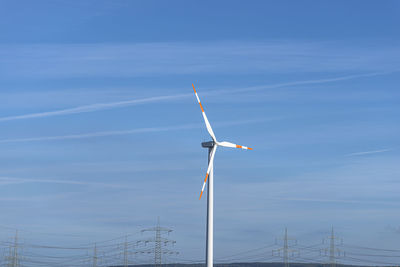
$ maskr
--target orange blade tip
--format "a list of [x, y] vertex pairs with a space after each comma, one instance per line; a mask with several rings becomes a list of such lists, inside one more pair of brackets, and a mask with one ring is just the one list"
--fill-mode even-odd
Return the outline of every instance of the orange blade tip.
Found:
[[253, 148], [248, 147], [249, 150], [253, 150]]
[[196, 92], [195, 88], [193, 83], [192, 82], [192, 86], [194, 90], [194, 92]]
[[203, 192], [204, 191], [201, 191], [199, 199], [200, 200], [202, 196]]

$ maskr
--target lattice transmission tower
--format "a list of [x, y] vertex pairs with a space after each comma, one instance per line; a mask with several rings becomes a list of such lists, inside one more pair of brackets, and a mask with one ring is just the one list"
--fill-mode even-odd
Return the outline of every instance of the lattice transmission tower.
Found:
[[9, 250], [9, 254], [6, 258], [7, 263], [7, 267], [19, 267], [20, 265], [19, 252], [18, 235], [18, 231], [16, 231], [14, 242], [13, 244], [10, 244]]
[[[325, 248], [325, 255], [327, 256], [329, 250], [329, 263], [330, 267], [336, 267], [336, 260], [338, 257], [345, 256], [345, 251], [341, 250], [342, 249], [337, 248], [337, 241], [341, 240], [340, 241], [340, 244], [343, 245], [343, 240], [335, 236], [334, 232], [334, 228], [332, 226], [331, 231], [331, 235], [327, 238], [329, 241], [329, 248]], [[325, 239], [323, 239], [323, 243], [325, 243]]]
[[142, 240], [137, 241], [137, 246], [141, 243], [146, 245], [149, 243], [155, 244], [153, 248], [137, 250], [136, 249], [135, 253], [154, 253], [154, 267], [161, 267], [162, 263], [163, 263], [163, 259], [162, 255], [170, 254], [180, 254], [177, 252], [167, 248], [168, 245], [173, 245], [177, 242], [175, 241], [164, 237], [161, 235], [170, 233], [174, 230], [164, 227], [160, 226], [160, 221], [158, 217], [157, 226], [141, 230], [141, 232], [154, 232], [154, 237]]
[[97, 255], [97, 246], [95, 242], [94, 246], [93, 255], [93, 265], [91, 266], [96, 267], [97, 267], [98, 256]]
[[280, 248], [272, 250], [272, 256], [277, 253], [280, 257], [280, 253], [283, 252], [283, 255], [284, 267], [289, 267], [289, 253], [292, 253], [293, 256], [296, 252], [298, 255], [299, 251], [295, 249], [292, 249], [288, 242], [294, 240], [296, 245], [297, 244], [297, 240], [288, 236], [288, 232], [286, 227], [285, 229], [285, 233], [283, 239], [283, 246]]

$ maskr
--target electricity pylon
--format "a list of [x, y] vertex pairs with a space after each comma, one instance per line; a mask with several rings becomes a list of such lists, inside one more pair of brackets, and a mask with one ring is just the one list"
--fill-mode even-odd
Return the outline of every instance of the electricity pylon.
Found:
[[157, 267], [161, 267], [162, 263], [162, 254], [179, 254], [178, 252], [165, 248], [168, 244], [172, 244], [172, 245], [176, 243], [176, 241], [172, 240], [162, 237], [163, 232], [168, 234], [173, 231], [172, 229], [161, 227], [159, 217], [158, 218], [156, 227], [149, 228], [141, 230], [142, 233], [147, 231], [154, 232], [156, 237], [138, 241], [137, 244], [144, 243], [145, 245], [148, 243], [154, 243], [154, 248], [139, 250], [138, 250], [134, 253], [149, 253], [154, 252], [154, 266]]
[[7, 257], [6, 258], [8, 262], [8, 267], [19, 267], [19, 256], [18, 249], [19, 251], [18, 242], [18, 230], [16, 230], [15, 238], [14, 240], [14, 244], [12, 245], [10, 245], [9, 252], [9, 256]]
[[[336, 267], [336, 258], [341, 256], [341, 252], [344, 256], [345, 254], [345, 252], [337, 248], [336, 247], [336, 241], [339, 240], [339, 238], [335, 236], [333, 225], [331, 229], [331, 235], [326, 239], [329, 239], [329, 261], [330, 267]], [[325, 248], [325, 255], [327, 255], [328, 248]], [[343, 240], [341, 239], [340, 239], [340, 243], [343, 244]], [[323, 242], [324, 244], [324, 239]]]
[[124, 249], [124, 267], [128, 267], [128, 245], [127, 236], [125, 236]]
[[97, 253], [97, 247], [95, 242], [94, 248], [93, 261], [93, 267], [97, 267], [97, 258], [98, 260]]
[[293, 238], [288, 237], [287, 230], [287, 228], [285, 228], [285, 233], [283, 239], [284, 243], [282, 248], [272, 250], [272, 254], [274, 257], [274, 253], [278, 252], [279, 256], [281, 251], [283, 252], [284, 265], [285, 267], [289, 267], [289, 252], [292, 252], [293, 256], [295, 252], [299, 253], [298, 250], [292, 249], [290, 248], [289, 244], [289, 240], [294, 240], [295, 242], [295, 244], [297, 244], [297, 240]]

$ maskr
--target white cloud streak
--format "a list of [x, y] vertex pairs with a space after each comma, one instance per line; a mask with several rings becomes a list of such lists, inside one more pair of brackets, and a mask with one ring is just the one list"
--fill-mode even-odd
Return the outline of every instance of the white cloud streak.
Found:
[[[7, 79], [11, 77], [27, 77], [35, 79], [53, 77], [130, 77], [164, 75], [178, 75], [208, 73], [240, 74], [281, 73], [329, 72], [350, 72], [358, 71], [371, 72], [387, 70], [400, 67], [399, 47], [385, 43], [375, 43], [317, 42], [300, 42], [296, 40], [276, 40], [265, 42], [204, 42], [200, 43], [184, 42], [133, 43], [117, 44], [56, 44], [0, 45], [0, 59], [7, 67], [1, 68], [0, 77]], [[375, 45], [375, 49], [371, 49], [371, 45]]]
[[[133, 99], [122, 101], [106, 103], [99, 103], [80, 106], [72, 108], [51, 111], [4, 117], [0, 117], [0, 122], [28, 119], [42, 118], [66, 115], [93, 112], [110, 109], [120, 108], [125, 107], [142, 104], [149, 104], [164, 101], [175, 100], [194, 96], [190, 93], [185, 94], [180, 94], [160, 96], [156, 96], [139, 99]], [[228, 93], [235, 93], [277, 88], [311, 84], [319, 84], [335, 82], [360, 78], [391, 74], [400, 70], [393, 70], [395, 71], [369, 73], [363, 74], [343, 76], [333, 78], [321, 79], [298, 81], [268, 85], [250, 87], [244, 88], [225, 90], [217, 90], [208, 92], [208, 94], [218, 95]], [[207, 96], [207, 93], [202, 94]]]
[[321, 84], [335, 82], [348, 80], [366, 77], [371, 77], [383, 75], [386, 75], [394, 73], [399, 72], [400, 70], [392, 70], [394, 71], [380, 72], [369, 73], [361, 74], [344, 76], [332, 78], [310, 80], [298, 81], [283, 83], [274, 84], [270, 85], [258, 86], [251, 87], [239, 89], [234, 89], [229, 92], [239, 92], [256, 91], [265, 89], [269, 89], [285, 87], [296, 86], [300, 85]]
[[80, 139], [98, 137], [125, 135], [142, 133], [159, 132], [177, 130], [184, 129], [199, 128], [201, 125], [194, 125], [188, 124], [188, 125], [165, 127], [141, 128], [128, 130], [114, 131], [108, 131], [96, 132], [80, 134], [76, 134], [57, 136], [34, 137], [10, 139], [6, 139], [0, 140], [0, 143], [11, 143], [24, 142], [47, 141], [63, 140], [72, 139]]
[[351, 153], [346, 155], [347, 156], [359, 156], [373, 154], [381, 153], [390, 151], [393, 149], [383, 149], [379, 150], [367, 151]]
[[95, 186], [113, 188], [125, 188], [129, 187], [129, 186], [121, 184], [114, 184], [95, 182], [78, 181], [70, 180], [65, 180], [43, 179], [28, 179], [24, 178], [6, 177], [0, 177], [0, 185], [20, 184], [31, 183], [44, 183], [61, 184], [78, 185], [91, 186]]
[[175, 94], [177, 95], [160, 96], [137, 99], [122, 101], [106, 103], [100, 103], [80, 106], [78, 107], [59, 110], [45, 112], [35, 113], [13, 116], [4, 117], [0, 118], [0, 122], [5, 121], [28, 119], [48, 117], [65, 115], [92, 112], [109, 109], [118, 108], [135, 105], [142, 104], [152, 103], [162, 101], [172, 100], [191, 96], [191, 94]]
[[[25, 138], [5, 139], [0, 140], [0, 143], [14, 143], [29, 142], [48, 141], [52, 141], [74, 139], [81, 139], [99, 137], [113, 136], [146, 133], [156, 132], [175, 131], [179, 130], [192, 129], [204, 127], [203, 124], [187, 124], [183, 125], [179, 125], [168, 127], [153, 127], [132, 129], [128, 130], [112, 131], [106, 131], [87, 133], [56, 136], [32, 137]], [[281, 118], [263, 118], [261, 119], [257, 119], [237, 121], [215, 123], [215, 127], [226, 127], [238, 125], [263, 122], [271, 120], [276, 120]]]
[[271, 198], [271, 200], [284, 201], [291, 201], [298, 202], [296, 201], [309, 202], [332, 203], [338, 203], [359, 204], [371, 204], [384, 205], [393, 204], [397, 205], [400, 204], [396, 201], [387, 201], [369, 200], [343, 199], [337, 198], [339, 199], [331, 199], [327, 198], [325, 199], [319, 198], [321, 199], [315, 198], [302, 198], [298, 197], [290, 198], [284, 198], [274, 197], [276, 198]]

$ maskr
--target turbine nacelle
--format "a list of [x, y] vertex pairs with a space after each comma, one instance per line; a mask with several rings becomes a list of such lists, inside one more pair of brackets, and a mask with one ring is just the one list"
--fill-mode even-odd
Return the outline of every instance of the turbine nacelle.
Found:
[[215, 142], [213, 141], [210, 141], [206, 142], [202, 142], [201, 144], [203, 148], [213, 148], [215, 144]]
[[230, 142], [225, 141], [221, 142], [215, 141], [209, 141], [207, 142], [202, 142], [202, 147], [207, 148], [212, 148], [217, 145], [220, 146], [224, 147], [237, 148], [252, 150], [253, 150], [252, 148], [235, 144]]

